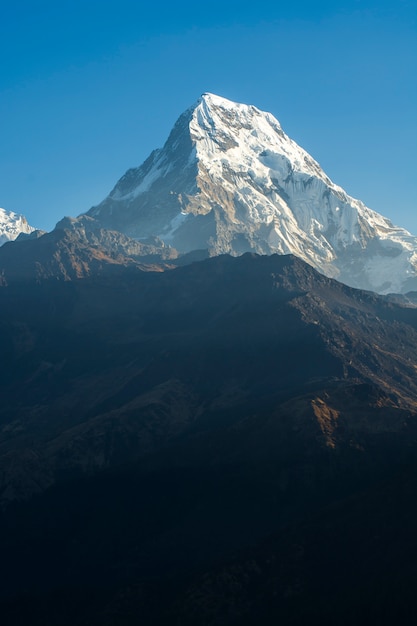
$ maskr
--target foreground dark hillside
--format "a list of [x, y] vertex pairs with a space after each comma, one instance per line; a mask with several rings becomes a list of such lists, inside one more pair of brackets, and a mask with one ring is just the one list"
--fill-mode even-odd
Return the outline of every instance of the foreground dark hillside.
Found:
[[218, 257], [166, 272], [142, 272], [136, 267], [114, 267], [111, 274], [76, 281], [15, 284], [0, 289], [0, 346], [4, 365], [0, 386], [1, 551], [6, 580], [1, 593], [8, 623], [59, 624], [159, 624], [378, 623], [396, 612], [405, 620], [413, 614], [412, 583], [416, 580], [414, 518], [417, 423], [417, 312], [367, 292], [353, 290], [322, 276], [294, 257], [244, 255], [238, 258]]

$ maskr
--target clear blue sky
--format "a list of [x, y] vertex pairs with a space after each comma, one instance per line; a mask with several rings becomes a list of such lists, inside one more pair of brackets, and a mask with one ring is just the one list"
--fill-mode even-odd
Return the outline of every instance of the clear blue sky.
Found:
[[49, 230], [64, 215], [79, 215], [104, 198], [127, 168], [141, 164], [153, 148], [162, 146], [176, 118], [207, 91], [273, 112], [287, 133], [314, 156], [333, 180], [374, 209], [417, 234], [417, 0], [285, 1], [226, 1], [162, 3], [127, 0], [15, 1], [0, 6], [0, 206], [26, 215], [32, 225]]

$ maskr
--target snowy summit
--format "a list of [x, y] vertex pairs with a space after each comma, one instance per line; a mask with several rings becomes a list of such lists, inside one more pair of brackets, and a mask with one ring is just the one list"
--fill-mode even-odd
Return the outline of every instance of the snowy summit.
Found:
[[229, 253], [236, 255], [249, 251], [265, 254], [295, 254], [323, 273], [349, 285], [382, 293], [408, 291], [417, 288], [417, 238], [350, 196], [340, 187], [332, 182], [314, 159], [296, 143], [287, 136], [274, 116], [251, 105], [239, 104], [207, 92], [192, 107], [180, 116], [162, 149], [155, 150], [140, 167], [128, 170], [105, 200], [88, 212], [105, 227], [119, 230], [136, 239], [156, 235], [183, 252], [206, 247], [213, 254]]
[[0, 208], [0, 245], [17, 238], [22, 233], [29, 234], [35, 230], [32, 226], [29, 225], [25, 217], [10, 211]]

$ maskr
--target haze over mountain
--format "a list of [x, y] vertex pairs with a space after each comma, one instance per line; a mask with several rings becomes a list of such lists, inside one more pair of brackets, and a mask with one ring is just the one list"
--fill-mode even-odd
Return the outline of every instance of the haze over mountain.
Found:
[[134, 238], [158, 236], [182, 252], [206, 247], [211, 255], [224, 253], [237, 254], [249, 251], [265, 254], [295, 254], [328, 276], [336, 278], [349, 285], [382, 293], [411, 291], [417, 287], [417, 238], [350, 196], [328, 178], [316, 161], [285, 134], [275, 117], [252, 106], [235, 103], [212, 94], [204, 94], [196, 104], [180, 116], [163, 148], [154, 151], [140, 167], [128, 170], [105, 200], [87, 213], [107, 228], [118, 230]]
[[21, 234], [13, 244], [9, 243], [0, 248], [0, 285], [8, 285], [16, 283], [28, 283], [50, 279], [71, 280], [104, 274], [112, 271], [118, 266], [129, 266], [152, 270], [167, 268], [167, 262], [173, 262], [180, 254], [158, 238], [150, 238], [146, 241], [136, 241], [119, 232], [103, 229], [98, 222], [91, 218], [84, 216], [80, 218], [65, 218], [59, 222], [54, 230], [49, 233], [35, 231], [29, 234]]

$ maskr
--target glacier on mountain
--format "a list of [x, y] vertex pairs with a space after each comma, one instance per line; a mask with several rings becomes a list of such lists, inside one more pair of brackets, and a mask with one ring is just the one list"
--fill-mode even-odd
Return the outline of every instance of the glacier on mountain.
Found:
[[286, 135], [273, 115], [262, 111], [251, 105], [239, 104], [212, 94], [204, 94], [195, 105], [180, 116], [162, 149], [155, 150], [140, 167], [128, 170], [105, 200], [87, 212], [105, 227], [119, 230], [132, 237], [139, 238], [158, 236], [182, 252], [205, 248], [212, 255], [227, 253], [236, 255], [249, 251], [265, 254], [295, 254], [323, 273], [349, 285], [382, 293], [403, 292], [417, 289], [417, 238], [350, 196], [339, 186], [334, 184], [310, 155]]
[[22, 233], [29, 234], [35, 231], [35, 228], [29, 225], [25, 217], [12, 211], [8, 211], [3, 208], [0, 208], [0, 245], [1, 245], [9, 241], [13, 241]]

